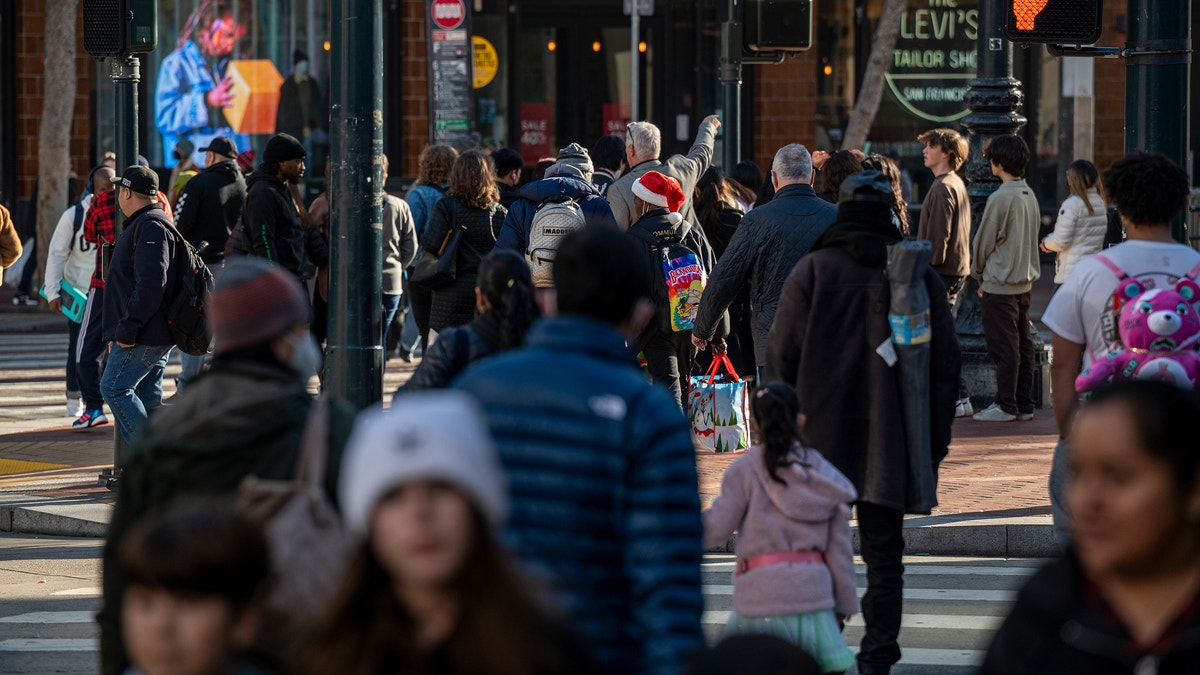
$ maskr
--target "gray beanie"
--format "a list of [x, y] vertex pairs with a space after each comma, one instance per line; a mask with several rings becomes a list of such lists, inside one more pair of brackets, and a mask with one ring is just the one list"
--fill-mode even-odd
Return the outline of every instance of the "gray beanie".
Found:
[[594, 170], [594, 167], [587, 149], [576, 143], [572, 143], [559, 151], [556, 161], [557, 163], [575, 166], [583, 173], [585, 177], [590, 177]]

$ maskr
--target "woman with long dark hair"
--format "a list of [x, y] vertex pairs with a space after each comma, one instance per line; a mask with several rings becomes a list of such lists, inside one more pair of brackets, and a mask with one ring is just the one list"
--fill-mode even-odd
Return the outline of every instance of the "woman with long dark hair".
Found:
[[539, 314], [528, 262], [514, 250], [496, 249], [481, 262], [475, 294], [478, 316], [465, 326], [445, 329], [431, 347], [410, 379], [397, 391], [396, 395], [427, 389], [444, 387], [461, 371], [478, 359], [519, 346], [527, 331]]
[[830, 154], [820, 167], [818, 178], [815, 190], [819, 196], [834, 204], [838, 203], [838, 195], [842, 182], [851, 175], [863, 170], [862, 161], [854, 153], [848, 150], [839, 150]]
[[[444, 195], [449, 185], [449, 176], [459, 152], [447, 144], [434, 144], [426, 147], [419, 157], [417, 181], [405, 196], [413, 216], [416, 233], [419, 241], [427, 228], [436, 204]], [[403, 293], [408, 297], [419, 336], [420, 347], [423, 354], [428, 348], [430, 313], [432, 302], [432, 290], [414, 283], [407, 283]], [[411, 360], [412, 350], [407, 346], [401, 344], [401, 358], [407, 361]]]
[[755, 205], [763, 183], [763, 173], [756, 163], [751, 160], [744, 160], [737, 163], [729, 173], [727, 180], [734, 197], [744, 213], [748, 213]]
[[468, 150], [457, 158], [450, 173], [447, 194], [435, 204], [428, 227], [420, 238], [420, 247], [431, 252], [441, 252], [454, 229], [463, 229], [461, 241], [455, 253], [457, 261], [456, 276], [453, 284], [433, 289], [429, 328], [439, 332], [448, 327], [461, 326], [474, 317], [476, 279], [480, 262], [492, 251], [507, 212], [499, 203], [499, 191], [494, 182], [494, 170], [490, 157], [478, 150]]
[[693, 200], [696, 217], [711, 244], [718, 261], [725, 250], [745, 212], [739, 203], [729, 181], [718, 167], [710, 166], [701, 176], [694, 189]]
[[862, 163], [863, 169], [872, 169], [878, 171], [888, 178], [891, 184], [893, 193], [892, 212], [892, 222], [903, 235], [910, 235], [910, 229], [907, 211], [907, 204], [903, 197], [900, 169], [885, 156], [878, 153], [871, 153]]
[[348, 531], [362, 540], [308, 651], [296, 665], [298, 672], [313, 674], [378, 675], [396, 673], [438, 675], [561, 675], [592, 672], [588, 656], [560, 618], [545, 608], [499, 543], [497, 530], [506, 518], [507, 500], [504, 475], [478, 404], [464, 392], [442, 390], [404, 398], [388, 412], [374, 411], [361, 417], [348, 444], [339, 486], [339, 499]]

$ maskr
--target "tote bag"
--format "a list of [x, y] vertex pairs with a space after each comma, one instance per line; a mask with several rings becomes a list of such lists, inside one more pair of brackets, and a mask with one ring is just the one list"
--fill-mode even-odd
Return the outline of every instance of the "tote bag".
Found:
[[[695, 446], [715, 453], [741, 453], [750, 447], [749, 413], [747, 384], [738, 377], [727, 354], [715, 355], [707, 374], [700, 376], [693, 376], [690, 381], [689, 415]], [[719, 374], [723, 365], [727, 375]]]

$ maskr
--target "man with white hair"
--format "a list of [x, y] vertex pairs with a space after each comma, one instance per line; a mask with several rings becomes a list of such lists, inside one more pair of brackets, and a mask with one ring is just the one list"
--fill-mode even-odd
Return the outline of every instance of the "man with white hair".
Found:
[[709, 115], [701, 122], [697, 136], [687, 155], [673, 155], [664, 162], [659, 159], [661, 148], [661, 133], [658, 127], [646, 121], [633, 122], [627, 125], [626, 142], [626, 154], [630, 170], [608, 188], [606, 196], [618, 225], [623, 230], [627, 230], [637, 218], [634, 207], [633, 184], [646, 172], [653, 170], [675, 178], [680, 184], [687, 198], [679, 212], [687, 222], [695, 223], [696, 219], [692, 204], [692, 196], [696, 184], [711, 163], [716, 132], [722, 126], [717, 115]]
[[751, 304], [756, 373], [760, 378], [766, 359], [767, 336], [771, 327], [784, 282], [796, 263], [835, 220], [837, 207], [818, 197], [810, 184], [813, 172], [812, 157], [803, 145], [792, 143], [777, 151], [769, 173], [776, 192], [774, 198], [745, 216], [715, 268], [704, 291], [692, 331], [692, 342], [701, 350], [712, 340], [722, 316], [747, 281], [751, 283]]

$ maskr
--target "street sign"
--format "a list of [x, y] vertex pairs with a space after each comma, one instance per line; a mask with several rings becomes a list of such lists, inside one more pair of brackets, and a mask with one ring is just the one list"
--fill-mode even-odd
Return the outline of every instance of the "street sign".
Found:
[[651, 16], [654, 12], [654, 0], [623, 0], [623, 11], [625, 16], [632, 16], [634, 3], [636, 2], [637, 8], [637, 14], [640, 16]]
[[749, 0], [745, 5], [744, 34], [745, 46], [749, 52], [800, 51], [808, 49], [812, 46], [813, 18], [812, 0]]
[[466, 17], [466, 6], [463, 0], [433, 0], [430, 10], [432, 20], [437, 27], [447, 31], [455, 29], [462, 25]]
[[1012, 42], [1033, 42], [1078, 45], [1092, 44], [1099, 40], [1102, 34], [1103, 0], [1007, 0], [1007, 12], [1004, 25], [1004, 33]]
[[157, 45], [157, 0], [83, 0], [84, 48], [94, 58], [124, 57], [130, 54], [154, 51]]

